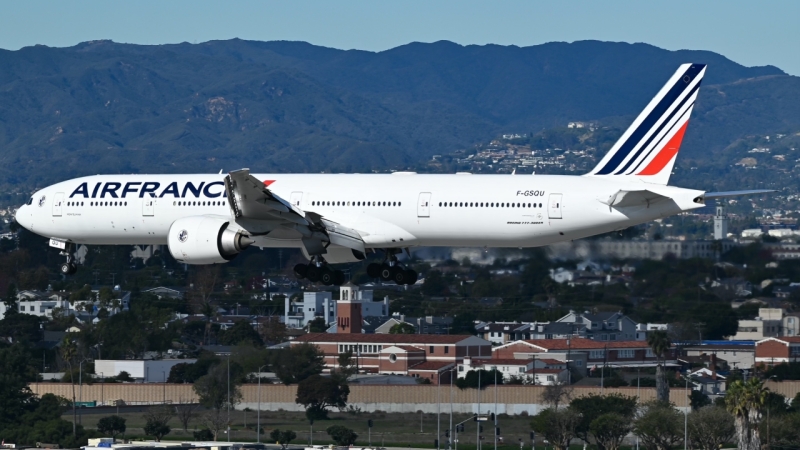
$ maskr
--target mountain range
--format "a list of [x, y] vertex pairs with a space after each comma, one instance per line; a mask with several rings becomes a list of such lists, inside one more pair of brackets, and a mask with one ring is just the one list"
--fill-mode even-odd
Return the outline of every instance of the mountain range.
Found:
[[330, 49], [301, 42], [232, 40], [150, 46], [93, 41], [66, 48], [36, 46], [0, 52], [0, 186], [38, 186], [75, 176], [99, 173], [151, 173], [231, 170], [244, 167], [266, 172], [353, 172], [401, 169], [438, 154], [484, 142], [502, 133], [533, 133], [573, 121], [596, 121], [625, 128], [682, 62], [708, 63], [709, 67], [681, 153], [690, 165], [711, 164], [746, 136], [800, 131], [800, 79], [771, 66], [746, 67], [709, 51], [669, 51], [649, 45], [590, 41], [554, 43], [525, 47], [491, 45], [465, 47], [451, 42], [413, 43], [381, 52]]

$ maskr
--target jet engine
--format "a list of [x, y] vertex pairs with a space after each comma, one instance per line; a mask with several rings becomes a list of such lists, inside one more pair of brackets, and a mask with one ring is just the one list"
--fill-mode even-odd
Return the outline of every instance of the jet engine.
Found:
[[198, 265], [224, 263], [233, 259], [236, 255], [254, 242], [249, 236], [243, 234], [241, 230], [230, 226], [230, 222], [221, 217], [207, 216], [192, 216], [176, 220], [170, 227], [168, 238], [168, 247], [173, 257], [177, 260], [185, 263]]

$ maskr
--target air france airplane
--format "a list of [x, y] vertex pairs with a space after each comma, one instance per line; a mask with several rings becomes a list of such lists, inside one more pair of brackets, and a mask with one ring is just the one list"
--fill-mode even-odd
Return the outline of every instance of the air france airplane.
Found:
[[771, 192], [762, 190], [711, 193], [667, 185], [706, 67], [702, 64], [683, 64], [679, 68], [592, 171], [584, 176], [524, 175], [425, 175], [408, 172], [382, 174], [251, 174], [247, 168], [223, 174], [169, 175], [98, 175], [64, 181], [36, 192], [16, 213], [16, 221], [29, 230], [50, 239], [51, 246], [61, 249], [67, 260], [60, 269], [66, 276], [77, 271], [74, 255], [75, 245], [166, 244], [174, 259], [189, 264], [212, 264], [228, 262], [248, 246], [300, 248], [310, 263], [295, 266], [296, 276], [328, 285], [343, 283], [344, 275], [330, 265], [364, 260], [366, 252], [380, 250], [384, 255], [383, 264], [369, 264], [368, 275], [401, 284], [413, 284], [418, 275], [397, 262], [397, 254], [418, 246], [534, 247], [601, 234], [703, 207], [708, 199]]

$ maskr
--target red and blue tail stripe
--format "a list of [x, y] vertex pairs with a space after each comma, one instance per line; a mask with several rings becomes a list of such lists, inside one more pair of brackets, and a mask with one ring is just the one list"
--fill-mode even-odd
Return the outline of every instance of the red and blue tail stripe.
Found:
[[702, 64], [683, 64], [676, 72], [636, 119], [623, 135], [589, 175], [594, 176], [625, 176], [642, 177], [642, 181], [666, 184], [686, 128], [690, 114], [697, 96], [706, 65]]

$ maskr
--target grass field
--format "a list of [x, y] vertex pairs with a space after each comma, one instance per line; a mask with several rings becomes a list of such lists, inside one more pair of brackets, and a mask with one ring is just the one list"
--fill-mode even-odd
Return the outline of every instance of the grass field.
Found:
[[[367, 445], [369, 440], [367, 420], [372, 420], [371, 443], [375, 445], [397, 447], [433, 447], [437, 434], [437, 414], [363, 413], [331, 412], [328, 420], [315, 421], [313, 428], [313, 444], [332, 443], [325, 430], [332, 425], [342, 425], [352, 429], [359, 435], [357, 445]], [[311, 430], [303, 412], [261, 411], [261, 423], [265, 433], [262, 437], [263, 442], [269, 441], [268, 434], [274, 429], [292, 429], [298, 434], [292, 446], [308, 444]], [[525, 450], [530, 449], [530, 418], [525, 416], [511, 416], [499, 415], [498, 422], [503, 440], [497, 447], [506, 450], [520, 449], [519, 439], [523, 440]], [[231, 441], [256, 441], [256, 411], [231, 411]], [[468, 414], [454, 414], [453, 424], [465, 421], [465, 432], [459, 435], [458, 447], [467, 450], [476, 450], [476, 424]], [[172, 431], [165, 440], [187, 440], [193, 438], [193, 431], [204, 428], [200, 417], [204, 411], [198, 410], [186, 433], [176, 417], [171, 420]], [[143, 412], [128, 412], [121, 410], [119, 414], [127, 420], [126, 438], [145, 438], [142, 429], [144, 423]], [[114, 412], [98, 414], [88, 409], [83, 411], [81, 422], [86, 429], [94, 429], [99, 419]], [[491, 423], [482, 421], [484, 438], [482, 448], [494, 448], [494, 437]], [[444, 404], [440, 417], [441, 447], [446, 448], [445, 432], [449, 425], [450, 417]], [[64, 420], [72, 420], [72, 414], [64, 414]], [[538, 445], [544, 450], [543, 444]]]

